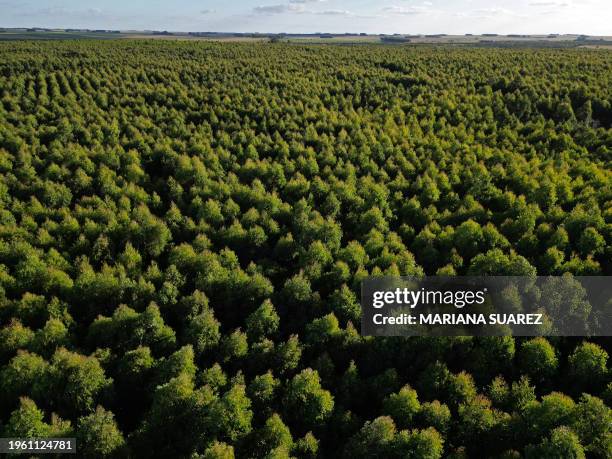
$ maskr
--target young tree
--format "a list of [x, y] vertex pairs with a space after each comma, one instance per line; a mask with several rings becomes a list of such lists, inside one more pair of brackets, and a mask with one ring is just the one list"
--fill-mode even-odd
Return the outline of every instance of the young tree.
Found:
[[134, 387], [142, 387], [149, 377], [155, 365], [155, 361], [149, 348], [145, 346], [141, 346], [127, 352], [119, 359], [117, 366], [117, 382]]
[[246, 334], [239, 329], [236, 329], [230, 334], [224, 337], [220, 345], [220, 350], [222, 358], [226, 362], [241, 358], [247, 355], [248, 351], [248, 342]]
[[332, 340], [341, 334], [341, 330], [337, 319], [333, 312], [325, 316], [314, 320], [309, 324], [306, 325], [305, 336], [306, 343], [312, 346], [327, 345], [334, 341]]
[[479, 395], [471, 400], [460, 405], [458, 409], [459, 431], [459, 437], [470, 451], [489, 451], [495, 448], [493, 441], [495, 434], [494, 429], [499, 422], [500, 414], [491, 408], [491, 403], [485, 396]]
[[195, 356], [192, 346], [188, 345], [181, 348], [169, 356], [156, 362], [155, 375], [153, 380], [155, 385], [159, 385], [164, 384], [176, 377], [183, 375], [193, 381], [195, 377], [197, 369], [194, 358]]
[[317, 453], [319, 449], [319, 442], [310, 431], [305, 436], [297, 440], [294, 444], [293, 452], [299, 457], [302, 457], [306, 459], [313, 459], [317, 457]]
[[612, 453], [612, 411], [601, 399], [584, 393], [577, 404], [573, 422], [570, 426], [574, 432], [578, 435], [582, 444], [586, 452], [596, 457], [603, 458], [609, 457]]
[[264, 426], [255, 433], [256, 439], [254, 447], [257, 454], [266, 457], [270, 455], [277, 457], [285, 456], [288, 457], [293, 445], [293, 439], [289, 429], [283, 422], [279, 415], [275, 413], [266, 421]]
[[19, 397], [29, 395], [33, 398], [40, 401], [45, 399], [46, 387], [48, 383], [49, 371], [49, 363], [37, 354], [30, 353], [26, 351], [18, 351], [17, 355], [11, 359], [9, 363], [0, 370], [0, 385], [3, 389], [0, 393], [0, 399], [4, 406], [11, 407], [17, 402]]
[[43, 421], [44, 414], [31, 399], [24, 397], [19, 400], [19, 408], [12, 412], [7, 424], [4, 428], [3, 435], [7, 437], [28, 438], [43, 438], [51, 435], [51, 427]]
[[323, 424], [330, 416], [334, 406], [334, 399], [330, 392], [321, 387], [318, 372], [308, 368], [293, 377], [286, 389], [283, 401], [285, 408], [286, 419], [290, 419], [302, 428], [307, 429], [315, 428]]
[[260, 413], [264, 415], [270, 414], [276, 398], [280, 383], [277, 379], [275, 379], [271, 371], [268, 372], [261, 375], [256, 376], [247, 387], [247, 394], [252, 401], [255, 413]]
[[46, 384], [51, 401], [55, 401], [60, 412], [64, 412], [71, 416], [90, 411], [112, 385], [112, 379], [107, 377], [98, 360], [94, 356], [89, 357], [61, 348], [54, 353], [48, 372], [48, 380]]
[[389, 457], [419, 459], [441, 459], [444, 449], [444, 438], [433, 428], [429, 428], [424, 430], [414, 430], [410, 431], [404, 430], [398, 433], [395, 439], [393, 440]]
[[216, 433], [219, 438], [234, 442], [248, 434], [251, 430], [251, 423], [253, 415], [251, 408], [251, 400], [247, 397], [245, 385], [235, 384], [219, 399], [213, 402], [210, 411], [210, 419], [212, 431]]
[[383, 414], [391, 416], [397, 426], [401, 428], [411, 427], [413, 419], [417, 414], [421, 407], [418, 399], [417, 392], [408, 385], [405, 385], [398, 393], [394, 393], [390, 395], [383, 400]]
[[451, 419], [451, 413], [448, 407], [436, 400], [432, 402], [426, 402], [421, 404], [419, 412], [417, 416], [420, 423], [424, 426], [429, 427], [433, 427], [444, 436], [450, 427]]
[[246, 332], [249, 339], [252, 342], [258, 341], [263, 338], [268, 337], [277, 331], [279, 325], [280, 319], [273, 305], [270, 300], [265, 300], [260, 306], [247, 317], [246, 322]]
[[222, 442], [216, 441], [209, 445], [201, 456], [197, 456], [197, 459], [233, 459], [235, 458], [233, 446], [227, 444]]
[[6, 326], [0, 329], [0, 358], [2, 362], [14, 356], [19, 349], [27, 349], [34, 338], [34, 333], [30, 328], [23, 326], [19, 320], [14, 319]]
[[220, 324], [216, 319], [212, 310], [207, 307], [204, 310], [188, 321], [185, 330], [184, 341], [192, 345], [196, 354], [200, 356], [209, 350], [214, 348], [219, 342], [221, 337], [220, 328]]
[[523, 414], [524, 434], [529, 438], [542, 438], [557, 427], [570, 425], [575, 411], [575, 402], [569, 397], [557, 391], [543, 397], [541, 402], [531, 402], [525, 406]]
[[297, 335], [291, 335], [288, 340], [279, 344], [274, 353], [274, 362], [276, 368], [281, 374], [294, 369], [298, 367], [302, 354], [302, 346]]
[[349, 440], [344, 449], [343, 453], [343, 457], [348, 458], [360, 457], [379, 458], [381, 459], [389, 457], [396, 437], [396, 428], [391, 418], [387, 416], [377, 418], [372, 421], [367, 421], [359, 431]]
[[540, 382], [544, 382], [548, 380], [556, 373], [558, 366], [558, 361], [555, 350], [547, 340], [541, 336], [524, 342], [521, 346], [518, 356], [518, 364], [520, 369], [525, 375], [529, 376], [532, 381]]
[[119, 455], [125, 444], [124, 438], [115, 421], [113, 413], [104, 409], [99, 405], [92, 414], [79, 418], [76, 430], [76, 435], [79, 452], [82, 457], [91, 458], [111, 457]]
[[600, 389], [608, 373], [607, 366], [608, 355], [606, 351], [596, 344], [588, 342], [584, 342], [576, 347], [568, 359], [569, 375], [577, 385], [576, 390], [580, 390], [587, 391]]
[[458, 250], [460, 255], [467, 259], [470, 259], [479, 253], [484, 241], [484, 236], [482, 228], [479, 224], [470, 219], [460, 225], [454, 232], [454, 243]]
[[579, 441], [578, 436], [567, 427], [563, 426], [554, 429], [549, 439], [544, 439], [538, 446], [531, 446], [526, 448], [526, 459], [544, 458], [557, 459], [583, 459], [586, 457], [582, 446]]
[[44, 327], [36, 332], [32, 344], [32, 349], [36, 352], [47, 357], [51, 356], [56, 350], [58, 348], [68, 345], [70, 341], [69, 333], [67, 328], [61, 320], [53, 318], [51, 318], [46, 323]]

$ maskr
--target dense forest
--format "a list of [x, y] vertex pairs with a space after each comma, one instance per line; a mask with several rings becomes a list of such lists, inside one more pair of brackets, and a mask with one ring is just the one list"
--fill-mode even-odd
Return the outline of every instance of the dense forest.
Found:
[[77, 437], [78, 457], [245, 458], [597, 458], [612, 458], [612, 380], [608, 338], [521, 338], [517, 337], [377, 338], [360, 336], [360, 283], [364, 277], [382, 275], [610, 275], [612, 268], [612, 52], [582, 49], [491, 49], [370, 45], [355, 46], [128, 41], [5, 42], [0, 44], [0, 437]]

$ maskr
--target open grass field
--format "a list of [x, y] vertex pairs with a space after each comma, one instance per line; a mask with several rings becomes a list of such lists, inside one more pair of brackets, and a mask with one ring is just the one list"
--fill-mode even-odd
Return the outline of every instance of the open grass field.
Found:
[[[340, 34], [342, 35], [326, 34], [296, 35], [246, 35], [226, 34], [192, 35], [180, 32], [166, 34], [138, 31], [122, 31], [117, 33], [84, 31], [32, 31], [7, 29], [0, 33], [0, 40], [51, 40], [84, 39], [102, 40], [117, 39], [139, 39], [192, 41], [246, 42], [269, 41], [273, 36], [278, 41], [302, 44], [380, 44], [382, 38], [378, 35]], [[413, 44], [445, 44], [485, 46], [562, 47], [575, 47], [573, 46], [608, 48], [612, 43], [612, 36], [590, 37], [586, 43], [582, 44], [576, 35], [568, 35], [550, 36], [544, 35], [522, 36], [513, 36], [497, 35], [493, 36], [473, 35], [460, 35], [422, 36], [408, 36], [409, 42], [385, 43], [398, 45]]]

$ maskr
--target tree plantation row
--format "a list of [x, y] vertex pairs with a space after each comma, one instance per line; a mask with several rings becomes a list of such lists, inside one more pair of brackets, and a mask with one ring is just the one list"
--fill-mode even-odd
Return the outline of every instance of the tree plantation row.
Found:
[[359, 334], [361, 279], [382, 275], [611, 275], [612, 251], [612, 52], [586, 49], [483, 49], [439, 46], [328, 45], [76, 40], [67, 42], [0, 42], [0, 437], [76, 437], [78, 457], [277, 458], [608, 458], [612, 456], [612, 384], [608, 338], [365, 338]]

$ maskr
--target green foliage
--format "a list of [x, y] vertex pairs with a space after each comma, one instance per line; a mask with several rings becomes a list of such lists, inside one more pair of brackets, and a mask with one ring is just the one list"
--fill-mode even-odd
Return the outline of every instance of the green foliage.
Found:
[[166, 353], [174, 348], [176, 339], [174, 330], [165, 324], [158, 306], [152, 303], [142, 313], [138, 313], [128, 306], [122, 305], [118, 307], [111, 318], [100, 316], [89, 326], [89, 341], [96, 346], [106, 346], [118, 349], [132, 349], [141, 345], [149, 346], [154, 351], [160, 354]]
[[168, 357], [158, 361], [155, 370], [156, 375], [155, 382], [158, 384], [163, 384], [178, 376], [183, 375], [188, 377], [193, 380], [196, 374], [197, 368], [194, 361], [194, 349], [189, 345], [187, 345], [178, 350]]
[[57, 406], [61, 413], [73, 414], [86, 412], [94, 408], [96, 401], [100, 399], [112, 383], [112, 379], [107, 377], [98, 360], [94, 356], [88, 357], [61, 348], [54, 353], [45, 379], [48, 385], [47, 394], [57, 401]]
[[405, 457], [413, 459], [441, 459], [443, 452], [444, 440], [440, 434], [433, 428], [429, 428], [421, 431], [415, 430], [409, 432], [405, 430], [398, 433], [396, 438], [394, 439], [390, 454], [390, 457]]
[[599, 398], [587, 394], [583, 394], [576, 408], [574, 416], [575, 419], [571, 425], [572, 429], [576, 432], [584, 446], [586, 452], [593, 454], [594, 456], [603, 458], [608, 457], [612, 454], [612, 410]]
[[248, 343], [246, 335], [239, 329], [226, 336], [221, 344], [221, 355], [224, 362], [243, 357], [248, 353]]
[[20, 396], [28, 394], [32, 397], [38, 399], [44, 397], [45, 387], [49, 370], [49, 363], [36, 354], [30, 353], [26, 351], [20, 351], [7, 365], [3, 367], [0, 373], [0, 383], [3, 390], [0, 394], [4, 406], [11, 406], [15, 404]]
[[199, 376], [199, 380], [203, 385], [207, 385], [213, 390], [217, 393], [227, 384], [227, 378], [225, 373], [219, 364], [215, 363], [211, 368], [206, 369], [201, 372]]
[[595, 343], [585, 342], [576, 347], [568, 359], [569, 372], [570, 376], [582, 390], [589, 390], [593, 388], [599, 388], [608, 375], [607, 364], [608, 356], [607, 352]]
[[409, 386], [405, 386], [397, 393], [392, 394], [383, 400], [383, 413], [390, 416], [394, 420], [396, 425], [401, 428], [405, 428], [411, 426], [413, 417], [419, 412], [420, 408], [417, 392]]
[[132, 446], [139, 451], [142, 456], [157, 456], [162, 457], [172, 453], [185, 455], [195, 450], [198, 444], [211, 428], [207, 414], [215, 398], [213, 394], [204, 390], [195, 393], [192, 378], [185, 374], [181, 374], [166, 383], [156, 387], [152, 397], [152, 403], [138, 429], [133, 433]]
[[270, 412], [275, 405], [275, 401], [280, 384], [279, 381], [275, 379], [271, 371], [255, 377], [250, 383], [247, 388], [247, 393], [253, 404], [255, 412], [265, 416], [271, 414]]
[[553, 377], [558, 367], [558, 360], [555, 354], [555, 350], [545, 338], [540, 337], [532, 339], [523, 343], [518, 357], [519, 367], [523, 373], [530, 377], [531, 380], [541, 382], [546, 381]]
[[396, 429], [392, 419], [389, 417], [379, 417], [374, 420], [366, 422], [356, 435], [351, 438], [346, 447], [344, 453], [344, 457], [349, 458], [362, 456], [374, 458], [383, 458], [388, 457], [388, 452], [391, 448], [396, 434]]
[[152, 355], [150, 348], [144, 346], [140, 346], [133, 350], [127, 351], [119, 361], [117, 367], [117, 378], [120, 382], [137, 387], [141, 387], [147, 381], [150, 374], [155, 365], [155, 360]]
[[221, 337], [219, 322], [215, 319], [213, 311], [207, 308], [202, 312], [191, 319], [187, 324], [185, 328], [185, 336], [184, 341], [192, 345], [196, 353], [200, 355], [213, 348], [218, 344]]
[[494, 440], [495, 429], [502, 419], [503, 415], [491, 409], [491, 403], [485, 396], [478, 396], [473, 399], [460, 405], [458, 409], [459, 425], [458, 427], [466, 444], [472, 446], [480, 443], [484, 449], [493, 444]]
[[288, 456], [293, 446], [293, 440], [290, 432], [288, 428], [283, 422], [278, 414], [273, 414], [265, 423], [263, 427], [259, 431], [255, 433], [256, 441], [255, 450], [263, 456], [267, 456], [273, 452], [277, 456], [282, 453]]
[[25, 327], [17, 320], [10, 321], [12, 322], [0, 330], [0, 358], [7, 359], [14, 355], [19, 349], [24, 349], [28, 348], [33, 340], [35, 335], [33, 331], [27, 327]]
[[423, 430], [404, 430], [397, 432], [391, 417], [379, 417], [370, 422], [366, 422], [357, 434], [351, 438], [344, 452], [345, 457], [400, 458], [411, 458], [438, 459], [442, 458], [444, 439], [433, 427]]
[[295, 453], [298, 457], [309, 458], [313, 458], [317, 457], [317, 453], [319, 449], [319, 442], [310, 431], [304, 437], [299, 439], [294, 445], [294, 449]]
[[571, 423], [575, 409], [575, 402], [568, 396], [558, 392], [554, 392], [543, 397], [541, 402], [534, 401], [528, 404], [524, 409], [523, 418], [525, 425], [525, 433], [532, 438], [541, 438], [553, 429], [560, 426], [568, 425]]
[[321, 425], [330, 415], [334, 406], [334, 400], [330, 392], [322, 388], [320, 384], [320, 379], [317, 371], [307, 368], [298, 374], [289, 382], [284, 399], [287, 419], [298, 419], [303, 423], [306, 428], [313, 428]]
[[24, 397], [19, 400], [19, 407], [11, 413], [9, 420], [3, 431], [3, 436], [7, 437], [26, 438], [35, 438], [56, 437], [68, 436], [72, 434], [72, 430], [69, 421], [64, 421], [53, 414], [50, 425], [44, 422], [44, 414], [31, 399]]
[[202, 456], [198, 456], [204, 459], [235, 459], [234, 450], [232, 446], [225, 443], [215, 441], [211, 445], [207, 447]]
[[426, 402], [422, 404], [418, 415], [420, 422], [424, 425], [433, 427], [442, 434], [445, 434], [449, 429], [451, 421], [451, 413], [448, 407], [436, 400], [432, 402]]
[[339, 323], [333, 312], [323, 317], [314, 320], [306, 326], [305, 332], [307, 344], [308, 343], [312, 345], [327, 344], [335, 337], [342, 333], [339, 327]]
[[562, 426], [554, 430], [549, 438], [545, 439], [537, 446], [527, 448], [526, 457], [529, 459], [533, 458], [568, 459], [583, 459], [586, 457], [582, 446], [576, 434], [566, 427]]
[[125, 441], [122, 434], [119, 430], [115, 421], [113, 414], [99, 405], [92, 414], [79, 418], [76, 431], [76, 435], [79, 452], [83, 457], [98, 458], [117, 456], [124, 445]]
[[252, 313], [246, 318], [246, 326], [247, 334], [252, 341], [255, 341], [271, 335], [277, 331], [280, 321], [279, 317], [270, 301], [266, 300]]
[[[607, 340], [595, 338], [581, 344], [574, 338], [365, 338], [359, 335], [361, 280], [370, 275], [610, 275], [610, 183], [612, 55], [604, 50], [493, 49], [438, 46], [308, 46], [186, 41], [88, 41], [0, 42], [0, 422], [6, 434], [77, 435], [84, 446], [83, 457], [335, 457], [610, 457], [610, 405], [612, 397]], [[574, 305], [567, 321], [578, 320], [588, 305], [569, 283], [551, 280], [539, 301], [553, 305], [562, 295]]]
[[250, 409], [251, 405], [250, 399], [246, 395], [246, 388], [242, 385], [234, 385], [218, 400], [211, 406], [211, 421], [215, 424], [214, 429], [219, 433], [221, 437], [233, 442], [249, 433], [251, 429], [251, 422], [253, 414]]

